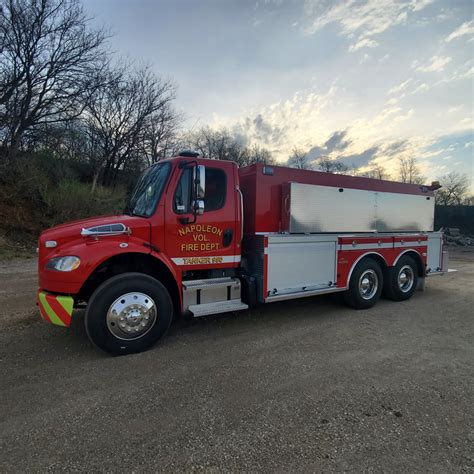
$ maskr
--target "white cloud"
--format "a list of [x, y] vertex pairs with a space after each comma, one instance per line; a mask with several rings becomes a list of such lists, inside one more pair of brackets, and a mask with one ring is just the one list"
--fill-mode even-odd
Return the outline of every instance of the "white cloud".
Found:
[[455, 113], [461, 111], [463, 109], [463, 105], [462, 104], [460, 105], [451, 107], [448, 109], [448, 113]]
[[395, 86], [390, 89], [388, 93], [389, 95], [396, 94], [405, 90], [412, 80], [411, 78], [410, 78]]
[[469, 78], [474, 75], [474, 66], [472, 66], [467, 69], [455, 71], [453, 75], [450, 79], [451, 80], [456, 80]]
[[[267, 148], [278, 162], [284, 163], [290, 154], [294, 146], [307, 150], [322, 150], [329, 139], [337, 133], [344, 133], [345, 146], [342, 150], [334, 148], [323, 153], [330, 159], [346, 160], [347, 165], [355, 164], [361, 172], [366, 171], [376, 164], [382, 165], [393, 178], [398, 178], [398, 158], [416, 156], [422, 173], [427, 177], [427, 182], [438, 175], [442, 165], [438, 162], [444, 154], [451, 155], [452, 144], [440, 150], [432, 148], [440, 136], [465, 130], [472, 126], [472, 119], [467, 117], [460, 121], [458, 113], [447, 116], [448, 109], [444, 109], [444, 120], [434, 119], [432, 110], [416, 109], [412, 106], [404, 107], [397, 103], [397, 97], [391, 97], [381, 108], [364, 108], [363, 103], [353, 105], [352, 111], [340, 108], [340, 104], [347, 104], [344, 89], [333, 86], [325, 91], [308, 90], [298, 92], [290, 99], [274, 103], [261, 109], [247, 110], [237, 122], [230, 117], [216, 117], [214, 127], [228, 127], [235, 133], [247, 137], [249, 144], [256, 143]], [[413, 80], [408, 81], [401, 89], [406, 88], [408, 84], [418, 84]], [[442, 163], [450, 163], [454, 158], [449, 157]]]
[[411, 6], [414, 12], [419, 11], [421, 10], [433, 2], [433, 0], [412, 0], [410, 3]]
[[[446, 75], [435, 84], [444, 84], [465, 79], [471, 79], [474, 74], [474, 66], [471, 66], [472, 60], [468, 60], [467, 62], [453, 70], [449, 75]], [[472, 96], [471, 101], [472, 103]]]
[[470, 36], [474, 34], [474, 20], [469, 21], [464, 23], [451, 33], [445, 40], [446, 42], [450, 42], [453, 40], [466, 35]]
[[415, 94], [422, 92], [425, 92], [429, 90], [431, 88], [425, 83], [421, 83], [412, 91], [411, 92], [412, 95]]
[[368, 38], [363, 38], [358, 41], [354, 44], [350, 44], [349, 51], [351, 52], [356, 51], [362, 48], [373, 48], [377, 46], [378, 44], [376, 41]]
[[311, 90], [296, 92], [292, 98], [272, 104], [262, 108], [249, 109], [244, 112], [242, 117], [236, 121], [231, 117], [215, 116], [212, 126], [216, 128], [225, 127], [231, 128], [234, 133], [245, 136], [250, 143], [256, 143], [269, 149], [278, 161], [286, 160], [295, 144], [308, 149], [315, 144], [324, 141], [333, 130], [335, 122], [327, 119], [329, 109], [334, 109], [338, 91], [337, 87], [331, 86], [326, 92], [321, 93]]
[[445, 66], [451, 62], [451, 57], [443, 56], [433, 56], [426, 65], [420, 65], [419, 61], [414, 61], [412, 65], [417, 71], [424, 72], [439, 72], [444, 70]]
[[365, 52], [359, 62], [359, 64], [362, 64], [367, 62], [368, 60], [369, 62], [370, 56], [366, 53]]
[[468, 128], [473, 129], [474, 127], [474, 121], [472, 117], [467, 117], [459, 121], [458, 126], [460, 129], [464, 129]]
[[[340, 103], [345, 103], [342, 91], [333, 85], [324, 94], [313, 91], [300, 91], [290, 99], [272, 104], [264, 108], [245, 111], [244, 115], [236, 121], [229, 117], [216, 116], [213, 124], [214, 128], [229, 127], [234, 133], [247, 137], [249, 143], [256, 143], [267, 148], [279, 162], [285, 161], [294, 146], [309, 149], [315, 146], [321, 146], [336, 130], [347, 130], [350, 145], [344, 150], [344, 155], [357, 155], [373, 147], [378, 147], [380, 143], [391, 143], [401, 139], [397, 135], [403, 125], [410, 130], [409, 122], [415, 114], [414, 108], [404, 109], [392, 101], [374, 113], [364, 116], [358, 108], [352, 112], [338, 108]], [[335, 152], [328, 157], [336, 158]]]
[[409, 14], [420, 11], [433, 1], [425, 0], [405, 2], [400, 2], [392, 0], [367, 0], [363, 2], [352, 0], [348, 0], [336, 3], [331, 3], [329, 8], [321, 8], [321, 2], [310, 0], [306, 0], [306, 9], [308, 16], [313, 17], [311, 26], [305, 30], [307, 34], [313, 34], [327, 25], [333, 23], [337, 23], [343, 35], [349, 38], [355, 38], [355, 42], [351, 44], [349, 51], [356, 51], [361, 48], [374, 47], [378, 43], [372, 38], [382, 33], [392, 27], [406, 22]]

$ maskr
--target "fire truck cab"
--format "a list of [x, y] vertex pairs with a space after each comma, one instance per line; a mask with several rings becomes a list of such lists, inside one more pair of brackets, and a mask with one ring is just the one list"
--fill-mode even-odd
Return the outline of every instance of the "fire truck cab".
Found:
[[146, 350], [166, 333], [174, 314], [186, 313], [196, 317], [245, 309], [256, 304], [341, 291], [347, 304], [357, 309], [367, 309], [374, 305], [382, 294], [395, 301], [409, 299], [417, 288], [423, 288], [426, 275], [441, 275], [447, 271], [448, 257], [443, 248], [442, 232], [433, 232], [435, 186], [423, 186], [257, 164], [239, 170], [234, 162], [203, 159], [192, 152], [184, 152], [175, 158], [159, 162], [146, 170], [140, 178], [123, 214], [93, 218], [57, 226], [42, 233], [39, 240], [39, 277], [38, 304], [44, 320], [60, 326], [70, 326], [74, 308], [86, 305], [85, 322], [87, 333], [92, 342], [105, 351], [122, 354]]

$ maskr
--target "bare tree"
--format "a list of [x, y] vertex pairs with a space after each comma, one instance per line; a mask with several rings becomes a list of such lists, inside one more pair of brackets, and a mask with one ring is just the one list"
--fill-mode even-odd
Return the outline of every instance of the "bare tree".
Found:
[[141, 142], [141, 149], [143, 157], [147, 162], [150, 165], [163, 159], [175, 149], [179, 124], [181, 116], [174, 111], [169, 103], [166, 104], [155, 114], [147, 121]]
[[311, 169], [312, 166], [309, 160], [308, 154], [301, 149], [296, 147], [294, 147], [290, 156], [288, 160], [288, 166], [299, 169]]
[[235, 136], [226, 129], [215, 130], [208, 127], [204, 127], [193, 132], [186, 134], [181, 141], [181, 148], [188, 148], [198, 151], [200, 155], [210, 159], [214, 159], [232, 161], [236, 162], [239, 167], [243, 167], [256, 163], [274, 163], [269, 151], [255, 144], [251, 147], [246, 144], [246, 140]]
[[250, 164], [252, 159], [251, 155], [251, 151], [244, 141], [237, 139], [234, 136], [232, 140], [229, 144], [228, 151], [228, 160], [236, 163], [238, 167], [244, 167]]
[[217, 130], [212, 129], [209, 127], [202, 127], [188, 136], [187, 139], [191, 146], [190, 147], [194, 149], [204, 156], [210, 159], [227, 160], [230, 158], [229, 153], [231, 147], [235, 145], [234, 140], [229, 131], [225, 129]]
[[256, 163], [270, 164], [274, 164], [274, 160], [272, 156], [270, 151], [255, 144], [249, 149], [249, 155], [248, 162], [244, 165], [258, 164]]
[[338, 174], [348, 174], [351, 170], [351, 168], [344, 164], [338, 161], [330, 159], [326, 157], [320, 157], [316, 162], [317, 169], [324, 172]]
[[407, 158], [401, 157], [399, 159], [399, 177], [400, 181], [404, 183], [423, 184], [426, 178], [422, 175], [418, 164], [416, 158], [412, 157]]
[[474, 195], [469, 195], [465, 197], [462, 203], [463, 205], [470, 206], [474, 206]]
[[470, 184], [468, 175], [452, 171], [439, 179], [442, 186], [436, 193], [436, 203], [442, 205], [460, 205], [464, 203], [468, 195]]
[[[154, 75], [147, 67], [132, 72], [128, 66], [124, 66], [108, 71], [105, 78], [98, 79], [103, 84], [88, 101], [84, 114], [89, 143], [97, 144], [91, 150], [89, 160], [94, 172], [92, 190], [94, 190], [100, 174], [104, 185], [109, 185], [115, 182], [119, 170], [123, 169], [128, 161], [137, 158], [143, 148], [143, 144], [150, 141], [150, 134], [152, 129], [156, 133], [160, 126], [164, 127], [159, 134], [155, 134], [153, 146], [158, 153], [161, 138], [167, 135], [167, 125], [174, 125], [170, 104], [175, 96], [175, 87], [171, 82], [162, 80]], [[154, 122], [162, 114], [163, 123], [158, 125]]]
[[103, 46], [105, 38], [104, 31], [88, 29], [88, 20], [78, 0], [0, 0], [0, 36], [2, 41], [0, 63], [0, 123], [3, 145], [9, 147], [9, 158], [15, 158], [25, 132], [41, 125], [57, 123], [79, 116], [89, 95], [93, 95], [92, 78], [103, 63]]
[[387, 171], [383, 166], [379, 165], [374, 165], [368, 172], [364, 173], [364, 176], [370, 178], [374, 179], [385, 180], [389, 179], [389, 176]]

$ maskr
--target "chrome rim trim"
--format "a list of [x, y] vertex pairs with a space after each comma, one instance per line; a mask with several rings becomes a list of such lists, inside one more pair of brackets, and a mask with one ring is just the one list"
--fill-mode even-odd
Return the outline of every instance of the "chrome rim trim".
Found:
[[397, 282], [398, 282], [398, 286], [401, 291], [405, 293], [409, 292], [412, 288], [414, 283], [414, 272], [411, 266], [405, 265], [401, 267], [398, 273]]
[[135, 292], [123, 294], [111, 304], [107, 313], [106, 320], [108, 329], [116, 338], [124, 340], [134, 340], [142, 337], [149, 332], [156, 322], [157, 318], [157, 306], [151, 297], [143, 293]]
[[360, 294], [363, 299], [368, 300], [372, 299], [377, 292], [379, 285], [379, 279], [377, 273], [372, 269], [368, 269], [363, 272], [359, 278], [359, 286], [358, 284]]

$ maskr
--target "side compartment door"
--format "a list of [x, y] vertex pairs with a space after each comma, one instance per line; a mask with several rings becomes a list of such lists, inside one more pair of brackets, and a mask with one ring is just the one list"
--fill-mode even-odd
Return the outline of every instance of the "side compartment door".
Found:
[[195, 270], [209, 268], [221, 268], [237, 266], [240, 261], [240, 246], [237, 241], [240, 237], [240, 230], [237, 224], [236, 175], [235, 164], [228, 162], [213, 162], [205, 161], [205, 185], [204, 212], [201, 216], [193, 214], [193, 166], [175, 170], [177, 174], [167, 197], [165, 216], [165, 241], [166, 253], [181, 270]]
[[268, 265], [267, 283], [268, 297], [326, 289], [336, 286], [337, 274], [337, 235], [270, 235], [268, 249]]

